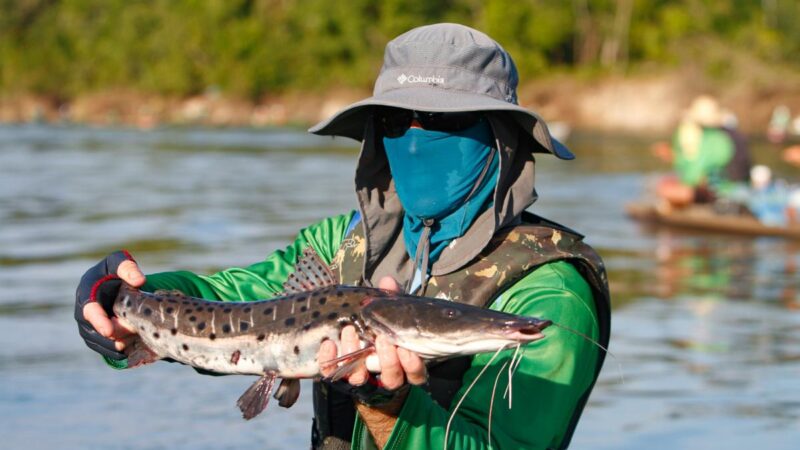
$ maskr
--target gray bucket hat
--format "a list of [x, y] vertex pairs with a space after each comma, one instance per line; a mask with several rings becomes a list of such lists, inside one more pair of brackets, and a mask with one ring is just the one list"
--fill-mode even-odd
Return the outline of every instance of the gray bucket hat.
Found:
[[518, 82], [518, 74], [512, 58], [499, 44], [483, 33], [463, 25], [445, 23], [419, 27], [402, 34], [387, 44], [382, 68], [374, 87], [373, 96], [352, 104], [308, 130], [313, 134], [349, 137], [360, 141], [364, 138], [365, 125], [373, 106], [385, 106], [430, 112], [487, 111], [507, 112], [524, 131], [523, 136], [530, 136], [532, 150], [536, 152], [549, 152], [562, 159], [573, 159], [574, 155], [551, 135], [546, 124], [539, 115], [518, 105], [516, 90]]

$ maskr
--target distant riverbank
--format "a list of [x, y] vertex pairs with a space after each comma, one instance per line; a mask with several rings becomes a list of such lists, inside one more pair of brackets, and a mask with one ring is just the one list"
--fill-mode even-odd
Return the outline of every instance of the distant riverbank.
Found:
[[[596, 131], [660, 134], [668, 133], [678, 121], [683, 110], [695, 95], [707, 93], [717, 96], [723, 106], [735, 114], [743, 131], [754, 134], [763, 134], [775, 106], [786, 105], [796, 117], [800, 112], [800, 74], [795, 72], [758, 73], [722, 81], [685, 69], [680, 71], [622, 77], [611, 75], [587, 78], [574, 75], [555, 75], [527, 83], [519, 88], [520, 104], [539, 112], [546, 120], [561, 122], [569, 127]], [[267, 97], [257, 102], [228, 96], [214, 90], [191, 97], [166, 97], [126, 90], [104, 91], [64, 101], [33, 95], [0, 95], [0, 123], [46, 122], [51, 123], [74, 123], [98, 126], [128, 126], [146, 129], [167, 125], [220, 126], [248, 126], [257, 127], [314, 124], [352, 102], [370, 95], [369, 90], [347, 89], [331, 89], [324, 93], [294, 92]]]

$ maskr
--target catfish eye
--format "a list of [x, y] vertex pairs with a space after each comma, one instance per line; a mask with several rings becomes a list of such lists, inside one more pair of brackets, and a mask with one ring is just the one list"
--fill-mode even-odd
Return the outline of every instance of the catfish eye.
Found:
[[450, 308], [444, 308], [446, 309], [442, 310], [442, 315], [444, 318], [451, 319], [458, 317], [460, 315], [460, 311], [456, 309]]

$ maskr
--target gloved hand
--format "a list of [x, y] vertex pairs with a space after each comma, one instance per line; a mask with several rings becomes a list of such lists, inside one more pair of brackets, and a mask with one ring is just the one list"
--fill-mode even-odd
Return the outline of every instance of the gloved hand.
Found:
[[[382, 335], [377, 335], [375, 342], [375, 350], [380, 366], [380, 375], [376, 377], [368, 373], [366, 365], [362, 364], [342, 379], [335, 382], [328, 382], [331, 388], [351, 396], [363, 404], [370, 406], [381, 406], [398, 399], [402, 401], [395, 406], [401, 406], [408, 391], [407, 384], [421, 385], [427, 382], [427, 370], [425, 364], [417, 354], [402, 348], [395, 347]], [[323, 377], [331, 376], [337, 368], [323, 364], [336, 358], [339, 353], [336, 344], [327, 340], [321, 343], [317, 357]], [[350, 325], [342, 329], [340, 338], [341, 354], [348, 354], [361, 349], [360, 341], [354, 326]], [[379, 287], [389, 291], [400, 292], [400, 285], [392, 278], [387, 276], [380, 280]]]
[[120, 351], [124, 350], [126, 339], [136, 332], [121, 324], [113, 314], [112, 307], [122, 280], [135, 287], [144, 285], [145, 278], [132, 256], [126, 251], [118, 251], [111, 254], [87, 271], [82, 277], [76, 291], [75, 318], [78, 323], [79, 332], [88, 347], [106, 357], [116, 360], [126, 359], [126, 355]]
[[405, 384], [396, 389], [390, 390], [384, 387], [380, 380], [380, 375], [370, 375], [366, 381], [360, 385], [354, 385], [345, 380], [329, 381], [324, 378], [321, 381], [327, 384], [333, 389], [348, 396], [353, 398], [361, 403], [371, 406], [380, 406], [388, 403], [395, 399], [398, 395], [405, 395], [410, 385]]

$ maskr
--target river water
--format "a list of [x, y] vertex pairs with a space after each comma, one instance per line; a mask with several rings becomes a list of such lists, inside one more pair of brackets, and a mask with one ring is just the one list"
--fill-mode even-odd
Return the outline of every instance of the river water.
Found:
[[[127, 247], [148, 273], [179, 268], [203, 273], [254, 262], [290, 241], [298, 229], [323, 217], [353, 209], [354, 142], [311, 137], [300, 130], [161, 130], [149, 132], [31, 125], [0, 127], [0, 382], [0, 432], [2, 448], [185, 448], [202, 449], [247, 448], [286, 449], [307, 448], [311, 413], [308, 388], [293, 409], [271, 408], [253, 421], [243, 422], [234, 403], [254, 378], [200, 376], [182, 365], [161, 363], [126, 372], [109, 369], [81, 343], [72, 314], [74, 287], [83, 272], [110, 251]], [[798, 448], [800, 437], [800, 245], [780, 240], [685, 234], [672, 230], [643, 228], [625, 218], [623, 204], [637, 198], [653, 171], [661, 169], [647, 154], [647, 139], [578, 134], [569, 141], [579, 159], [565, 163], [544, 155], [538, 158], [537, 183], [540, 199], [531, 210], [583, 232], [607, 262], [614, 301], [611, 353], [575, 435], [572, 449]], [[756, 159], [771, 164], [779, 174], [792, 175], [789, 169], [778, 164], [774, 149], [758, 146]]]

